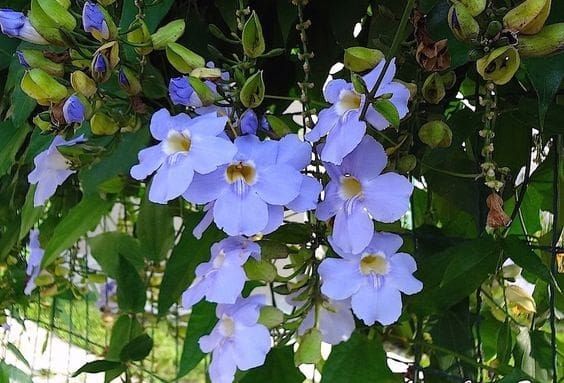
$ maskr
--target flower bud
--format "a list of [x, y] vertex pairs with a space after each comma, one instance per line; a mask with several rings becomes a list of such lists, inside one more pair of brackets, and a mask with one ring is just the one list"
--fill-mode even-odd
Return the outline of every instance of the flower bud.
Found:
[[99, 4], [88, 1], [84, 4], [82, 15], [83, 27], [84, 31], [91, 33], [93, 37], [99, 41], [105, 41], [114, 39], [117, 34], [117, 28], [111, 17], [103, 7]]
[[551, 0], [526, 0], [514, 8], [507, 12], [503, 19], [504, 28], [508, 29], [520, 32], [520, 33], [530, 35], [538, 33], [544, 25], [550, 13]]
[[546, 26], [537, 34], [529, 36], [519, 36], [518, 47], [519, 55], [523, 57], [540, 57], [564, 51], [564, 23], [559, 23]]
[[384, 54], [380, 50], [367, 48], [363, 47], [352, 47], [345, 49], [344, 58], [344, 67], [354, 72], [363, 72], [373, 68], [384, 58]]
[[258, 128], [259, 122], [256, 114], [253, 109], [247, 109], [242, 115], [239, 122], [239, 126], [242, 134], [256, 135]]
[[191, 99], [194, 93], [194, 90], [190, 84], [186, 76], [179, 76], [181, 77], [172, 78], [169, 83], [169, 95], [174, 105], [181, 105], [188, 106], [192, 104]]
[[201, 67], [205, 67], [205, 62], [204, 58], [185, 47], [179, 44], [175, 43], [169, 43], [166, 48], [166, 55], [168, 60], [175, 69], [184, 74], [189, 74], [193, 69]]
[[494, 38], [502, 31], [503, 27], [502, 23], [496, 20], [494, 20], [489, 23], [485, 33], [487, 37], [491, 39]]
[[132, 96], [139, 94], [142, 90], [140, 82], [134, 71], [127, 67], [122, 66], [118, 73], [118, 82], [121, 88], [127, 93]]
[[491, 81], [496, 84], [501, 85], [508, 83], [513, 77], [519, 68], [520, 64], [520, 57], [518, 51], [512, 46], [504, 46], [494, 50], [484, 57], [476, 61], [477, 70], [484, 80]]
[[456, 1], [462, 5], [465, 6], [468, 11], [471, 15], [475, 17], [482, 13], [485, 9], [487, 4], [487, 0], [454, 0]]
[[185, 30], [185, 22], [183, 19], [179, 19], [173, 21], [158, 29], [155, 33], [151, 35], [151, 39], [152, 43], [154, 49], [158, 50], [162, 50], [166, 49], [167, 45], [175, 42], [181, 37]]
[[32, 25], [27, 17], [22, 12], [18, 12], [10, 9], [0, 9], [0, 31], [10, 37], [18, 38], [31, 43], [43, 45], [49, 44], [48, 41], [43, 38]]
[[468, 10], [463, 4], [455, 3], [450, 9], [448, 15], [448, 23], [453, 33], [458, 40], [465, 41], [467, 42], [477, 37], [480, 31], [480, 28], [478, 23], [472, 16]]
[[51, 130], [51, 122], [48, 111], [44, 113], [41, 113], [35, 116], [32, 121], [33, 121], [34, 125], [40, 129], [42, 131], [47, 131]]
[[99, 52], [94, 55], [92, 62], [90, 70], [93, 78], [96, 82], [101, 83], [105, 82], [110, 78], [111, 74], [109, 67], [109, 63], [107, 57]]
[[452, 140], [452, 133], [448, 125], [444, 122], [437, 120], [426, 122], [420, 129], [418, 135], [421, 141], [426, 144], [431, 148], [442, 147], [450, 147]]
[[120, 60], [119, 53], [119, 45], [116, 41], [112, 41], [104, 44], [97, 49], [96, 53], [101, 53], [107, 58], [109, 67], [107, 68], [112, 71], [118, 64]]
[[242, 104], [247, 108], [255, 108], [259, 106], [262, 102], [264, 98], [265, 90], [265, 85], [263, 79], [262, 71], [259, 71], [247, 79], [240, 92], [240, 99]]
[[141, 45], [135, 47], [136, 52], [141, 55], [147, 55], [152, 52], [153, 48], [150, 33], [146, 24], [143, 19], [137, 19], [133, 24], [131, 31], [127, 33], [127, 41], [134, 45]]
[[85, 120], [87, 113], [87, 109], [86, 105], [87, 103], [85, 99], [80, 99], [82, 98], [75, 94], [68, 98], [65, 102], [63, 106], [63, 115], [65, 122], [69, 124], [74, 123], [81, 123]]
[[96, 112], [92, 117], [90, 121], [91, 130], [93, 134], [98, 135], [113, 135], [119, 130], [119, 126], [116, 121], [107, 115], [100, 112]]
[[51, 103], [57, 103], [63, 100], [67, 95], [67, 88], [61, 84], [43, 70], [38, 68], [34, 68], [26, 72], [21, 81], [21, 89], [29, 96], [37, 101], [40, 105], [48, 105]]
[[[191, 76], [188, 79], [190, 85], [194, 91], [195, 95], [200, 102], [204, 106], [208, 106], [212, 104], [216, 101], [216, 95], [208, 85], [199, 79]], [[192, 95], [188, 105], [192, 106], [196, 106], [196, 100], [194, 99], [194, 95]]]
[[242, 41], [244, 53], [251, 58], [255, 58], [259, 56], [264, 53], [265, 49], [265, 43], [261, 24], [257, 14], [253, 11], [251, 15], [245, 24], [242, 33]]
[[444, 83], [442, 78], [439, 74], [435, 72], [428, 76], [423, 85], [422, 90], [422, 95], [426, 101], [432, 104], [437, 104], [444, 98], [446, 93]]
[[68, 10], [70, 3], [66, 3], [62, 4], [56, 0], [31, 0], [31, 9], [29, 13], [29, 18], [31, 23], [35, 28], [45, 39], [54, 44], [63, 45], [67, 45], [61, 31], [71, 31], [75, 29], [76, 25], [76, 20]]
[[74, 71], [70, 76], [71, 85], [76, 92], [88, 98], [92, 97], [97, 91], [97, 87], [95, 82], [87, 75], [81, 71]]
[[29, 50], [20, 50], [15, 52], [21, 65], [28, 69], [33, 68], [38, 68], [43, 70], [47, 73], [54, 76], [61, 77], [64, 75], [64, 68], [63, 64], [56, 63], [48, 59], [44, 56], [42, 51], [36, 50]]

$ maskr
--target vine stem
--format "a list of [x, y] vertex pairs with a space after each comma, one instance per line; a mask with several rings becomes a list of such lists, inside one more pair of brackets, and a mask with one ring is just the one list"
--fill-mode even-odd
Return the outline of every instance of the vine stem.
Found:
[[365, 120], [367, 111], [370, 104], [370, 100], [372, 100], [378, 90], [389, 67], [392, 57], [394, 57], [402, 41], [402, 38], [416, 0], [408, 0], [403, 12], [398, 28], [395, 33], [393, 41], [382, 70], [374, 86], [370, 91], [367, 96], [359, 117], [359, 120]]

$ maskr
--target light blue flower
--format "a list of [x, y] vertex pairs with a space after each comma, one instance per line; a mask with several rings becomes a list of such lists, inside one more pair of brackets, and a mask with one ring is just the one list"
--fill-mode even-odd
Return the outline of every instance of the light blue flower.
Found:
[[407, 253], [397, 253], [403, 242], [399, 235], [388, 233], [380, 233], [376, 232], [367, 247], [360, 252], [352, 254], [344, 251], [332, 243], [332, 248], [343, 258], [325, 258], [319, 266], [319, 273], [322, 279], [321, 292], [330, 298], [338, 300], [350, 298], [353, 312], [368, 325], [372, 325], [377, 321], [384, 325], [392, 324], [400, 317], [402, 309], [401, 293], [412, 295], [422, 290], [422, 283], [412, 276], [417, 268], [414, 259]]
[[72, 95], [67, 99], [63, 105], [63, 114], [64, 118], [67, 123], [81, 123], [85, 120], [86, 109], [80, 98], [76, 95]]
[[82, 135], [69, 141], [67, 141], [60, 136], [56, 136], [50, 145], [48, 149], [37, 155], [34, 160], [35, 168], [28, 176], [28, 181], [32, 184], [37, 184], [34, 197], [34, 206], [42, 206], [51, 196], [55, 194], [57, 187], [63, 183], [70, 175], [77, 172], [71, 168], [71, 163], [58, 151], [57, 147], [62, 146], [69, 146], [86, 141]]
[[[288, 135], [279, 141], [260, 141], [258, 137], [253, 135], [244, 135], [235, 140], [238, 151], [231, 163], [220, 167], [215, 171], [203, 176], [197, 176], [183, 195], [190, 202], [200, 204], [214, 203], [212, 208], [215, 224], [230, 236], [243, 235], [251, 236], [260, 232], [267, 233], [282, 225], [284, 205], [289, 204], [301, 195], [304, 177], [299, 171], [306, 157], [308, 162], [311, 155], [311, 147], [298, 139], [296, 135]], [[312, 196], [305, 196], [303, 200], [311, 200]]]
[[239, 126], [242, 134], [249, 134], [256, 135], [258, 129], [259, 123], [257, 116], [253, 109], [247, 109], [242, 115], [239, 122]]
[[205, 174], [216, 171], [218, 167], [230, 162], [238, 149], [229, 140], [220, 136], [223, 132], [227, 119], [226, 117], [218, 117], [214, 114], [199, 116], [193, 119], [184, 113], [173, 116], [165, 109], [161, 109], [153, 115], [150, 125], [151, 135], [161, 143], [139, 151], [138, 155], [140, 163], [131, 168], [131, 176], [138, 180], [143, 180], [156, 171], [149, 192], [149, 199], [154, 202], [163, 204], [181, 195], [190, 185], [195, 174]]
[[205, 353], [212, 353], [212, 358], [209, 368], [209, 373], [212, 383], [233, 383], [237, 368], [244, 371], [264, 364], [266, 356], [271, 347], [270, 333], [266, 327], [257, 323], [260, 313], [260, 309], [264, 305], [265, 297], [261, 295], [256, 295], [248, 298], [239, 298], [235, 304], [219, 304], [216, 309], [216, 315], [219, 320], [209, 335], [201, 337], [199, 343], [201, 350]]
[[[340, 79], [329, 81], [324, 90], [324, 96], [327, 102], [333, 104], [330, 108], [324, 109], [319, 113], [317, 122], [314, 128], [305, 135], [306, 139], [311, 142], [317, 142], [322, 136], [327, 136], [326, 143], [321, 153], [321, 160], [339, 165], [345, 156], [351, 152], [360, 143], [366, 132], [366, 124], [359, 119], [365, 100], [365, 95], [357, 92], [352, 84]], [[385, 96], [396, 108], [401, 119], [408, 114], [409, 90], [402, 84], [393, 81], [396, 70], [395, 59], [392, 60], [375, 95], [376, 97]], [[376, 130], [384, 130], [391, 124], [378, 112], [370, 105], [367, 110], [366, 119]], [[386, 60], [381, 60], [379, 64], [370, 72], [363, 77], [368, 89], [372, 89], [383, 69]]]
[[323, 163], [331, 180], [326, 186], [324, 199], [318, 206], [316, 214], [319, 219], [326, 220], [335, 217], [332, 236], [334, 243], [346, 252], [358, 253], [364, 249], [371, 240], [374, 230], [373, 219], [380, 222], [389, 223], [396, 221], [406, 212], [409, 206], [409, 199], [414, 187], [405, 177], [392, 172], [382, 173], [387, 164], [387, 156], [382, 145], [370, 136], [365, 136], [357, 147], [344, 158], [341, 165], [335, 165], [331, 163]]
[[49, 44], [37, 31], [31, 24], [26, 16], [22, 12], [18, 12], [11, 9], [0, 8], [0, 29], [6, 36], [13, 37], [32, 43], [44, 45]]
[[24, 291], [25, 295], [30, 295], [35, 288], [35, 280], [39, 275], [41, 270], [40, 266], [44, 255], [44, 251], [41, 247], [39, 239], [39, 230], [35, 229], [32, 229], [29, 234], [30, 242], [29, 244], [30, 254], [28, 261], [26, 270], [26, 274], [29, 278], [26, 284]]
[[174, 105], [195, 106], [197, 102], [197, 104], [202, 105], [200, 100], [188, 80], [186, 76], [179, 76], [181, 77], [172, 78], [169, 83], [169, 95]]
[[104, 15], [99, 5], [93, 2], [87, 1], [84, 5], [82, 15], [83, 27], [84, 31], [91, 33], [97, 38], [100, 37], [106, 41], [110, 36], [110, 31]]
[[243, 268], [244, 263], [251, 257], [259, 259], [261, 250], [259, 245], [244, 237], [239, 236], [235, 237], [229, 237], [211, 246], [211, 259], [207, 262], [200, 264], [196, 269], [196, 278], [189, 288], [185, 291], [182, 297], [183, 308], [188, 309], [205, 297], [207, 301], [212, 302], [233, 304], [240, 295], [242, 291], [247, 278]]

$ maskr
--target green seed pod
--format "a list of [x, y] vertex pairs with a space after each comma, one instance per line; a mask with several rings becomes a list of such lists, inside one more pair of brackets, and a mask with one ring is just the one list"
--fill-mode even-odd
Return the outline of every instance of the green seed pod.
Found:
[[456, 75], [454, 71], [449, 71], [441, 75], [441, 78], [446, 89], [451, 89], [456, 83]]
[[30, 22], [40, 35], [50, 42], [57, 45], [66, 45], [66, 41], [61, 31], [73, 31], [76, 26], [76, 20], [68, 10], [68, 6], [66, 2], [62, 4], [56, 0], [31, 0], [31, 9], [28, 14]]
[[212, 79], [210, 80], [222, 78], [221, 77], [221, 70], [218, 68], [207, 68], [203, 67], [201, 68], [196, 68], [190, 72], [190, 76], [202, 79]]
[[427, 145], [432, 148], [441, 147], [449, 147], [452, 142], [452, 133], [448, 125], [442, 121], [438, 120], [428, 122], [421, 127], [418, 133], [420, 140]]
[[255, 58], [259, 56], [264, 53], [265, 49], [265, 43], [261, 24], [257, 14], [253, 11], [251, 15], [245, 24], [242, 33], [242, 41], [244, 53], [251, 58]]
[[489, 22], [487, 29], [486, 30], [486, 37], [490, 38], [494, 38], [496, 36], [501, 32], [503, 28], [503, 24], [500, 22], [496, 20]]
[[81, 71], [76, 71], [71, 73], [70, 77], [71, 85], [76, 92], [88, 98], [92, 97], [97, 91], [97, 86], [93, 79]]
[[166, 48], [166, 55], [168, 60], [174, 68], [183, 74], [189, 74], [192, 70], [196, 68], [205, 67], [205, 62], [204, 58], [194, 52], [183, 46], [179, 44], [175, 43], [169, 43]]
[[501, 85], [508, 83], [513, 77], [519, 68], [520, 64], [520, 59], [519, 52], [512, 46], [506, 46], [495, 49], [486, 56], [480, 59], [476, 63], [477, 70], [484, 80], [491, 81], [496, 84]]
[[529, 36], [524, 35], [519, 37], [518, 46], [517, 46], [520, 56], [525, 57], [539, 57], [561, 52], [564, 51], [564, 23], [556, 23], [558, 24], [547, 25], [537, 34]]
[[303, 336], [300, 338], [299, 343], [298, 349], [294, 355], [294, 362], [297, 367], [303, 364], [313, 364], [317, 363], [322, 359], [321, 350], [322, 335], [319, 329], [314, 327], [305, 332]]
[[59, 103], [68, 95], [67, 88], [58, 82], [51, 76], [41, 69], [35, 68], [26, 72], [21, 81], [21, 89], [29, 96], [37, 101], [40, 105], [50, 105], [50, 103]]
[[185, 30], [185, 22], [183, 19], [179, 19], [173, 21], [158, 29], [155, 33], [151, 35], [151, 39], [152, 43], [154, 49], [158, 50], [162, 50], [166, 49], [167, 45], [175, 42], [181, 37]]
[[538, 33], [544, 25], [549, 15], [551, 6], [551, 0], [527, 0], [510, 10], [504, 17], [503, 20], [504, 28], [517, 31], [523, 34], [530, 35]]
[[480, 28], [478, 23], [472, 16], [466, 7], [460, 4], [454, 4], [450, 9], [448, 15], [448, 23], [453, 33], [458, 40], [465, 41], [467, 42], [477, 37], [480, 31]]
[[435, 72], [428, 76], [423, 85], [422, 92], [424, 99], [428, 102], [432, 104], [437, 104], [444, 98], [446, 93], [444, 84], [443, 80], [439, 74]]
[[380, 50], [367, 48], [363, 47], [352, 47], [345, 49], [344, 58], [344, 67], [354, 72], [361, 72], [369, 70], [373, 68], [384, 58], [384, 54]]
[[400, 157], [397, 163], [397, 170], [402, 173], [407, 173], [413, 170], [416, 166], [417, 165], [417, 161], [416, 157], [412, 154], [410, 154]]
[[456, 2], [459, 3], [467, 8], [468, 12], [473, 16], [477, 16], [482, 13], [485, 9], [487, 4], [487, 0], [455, 0], [452, 2]]
[[284, 315], [282, 311], [275, 307], [271, 306], [263, 306], [260, 311], [260, 316], [257, 322], [265, 326], [270, 329], [274, 328], [278, 326], [282, 323], [284, 319]]
[[119, 126], [116, 121], [107, 115], [100, 112], [96, 112], [92, 117], [90, 121], [91, 130], [93, 134], [98, 135], [113, 135], [119, 130]]
[[275, 266], [271, 263], [267, 261], [263, 260], [258, 261], [251, 257], [244, 265], [244, 270], [249, 280], [257, 280], [261, 281], [270, 282], [274, 281], [277, 275]]
[[255, 108], [259, 106], [262, 102], [264, 98], [265, 92], [265, 86], [263, 78], [262, 71], [259, 71], [247, 79], [241, 90], [240, 95], [240, 99], [242, 104], [247, 108]]
[[135, 47], [136, 52], [141, 55], [147, 55], [152, 52], [153, 48], [151, 35], [147, 26], [143, 19], [136, 19], [129, 28], [133, 29], [127, 33], [127, 41], [134, 45], [141, 45]]
[[64, 74], [64, 68], [63, 64], [54, 62], [44, 57], [43, 51], [24, 49], [16, 52], [20, 60], [24, 62], [27, 67], [32, 68], [38, 68], [43, 70], [47, 73], [54, 76], [58, 77], [62, 77]]
[[47, 131], [51, 130], [51, 123], [50, 116], [48, 112], [44, 112], [39, 114], [34, 117], [32, 121], [33, 121], [34, 125], [42, 131]]
[[128, 67], [122, 66], [118, 73], [118, 83], [123, 90], [131, 96], [136, 95], [140, 93], [142, 89], [141, 84], [135, 72]]

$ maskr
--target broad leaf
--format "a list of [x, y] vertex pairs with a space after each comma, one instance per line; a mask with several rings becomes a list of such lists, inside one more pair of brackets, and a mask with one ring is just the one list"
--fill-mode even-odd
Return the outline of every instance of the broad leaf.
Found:
[[189, 320], [178, 371], [178, 379], [191, 371], [198, 365], [205, 355], [200, 349], [198, 341], [201, 336], [209, 334], [217, 321], [215, 314], [215, 305], [208, 302], [203, 301], [193, 307]]
[[146, 299], [146, 285], [135, 268], [123, 255], [119, 254], [118, 268], [116, 277], [117, 285], [117, 292], [118, 304], [121, 310], [127, 312], [143, 312], [144, 310]]
[[164, 205], [152, 203], [148, 199], [144, 199], [141, 205], [136, 227], [136, 233], [141, 245], [142, 250], [150, 260], [157, 261], [164, 259], [174, 244], [174, 237], [173, 218], [168, 205]]

